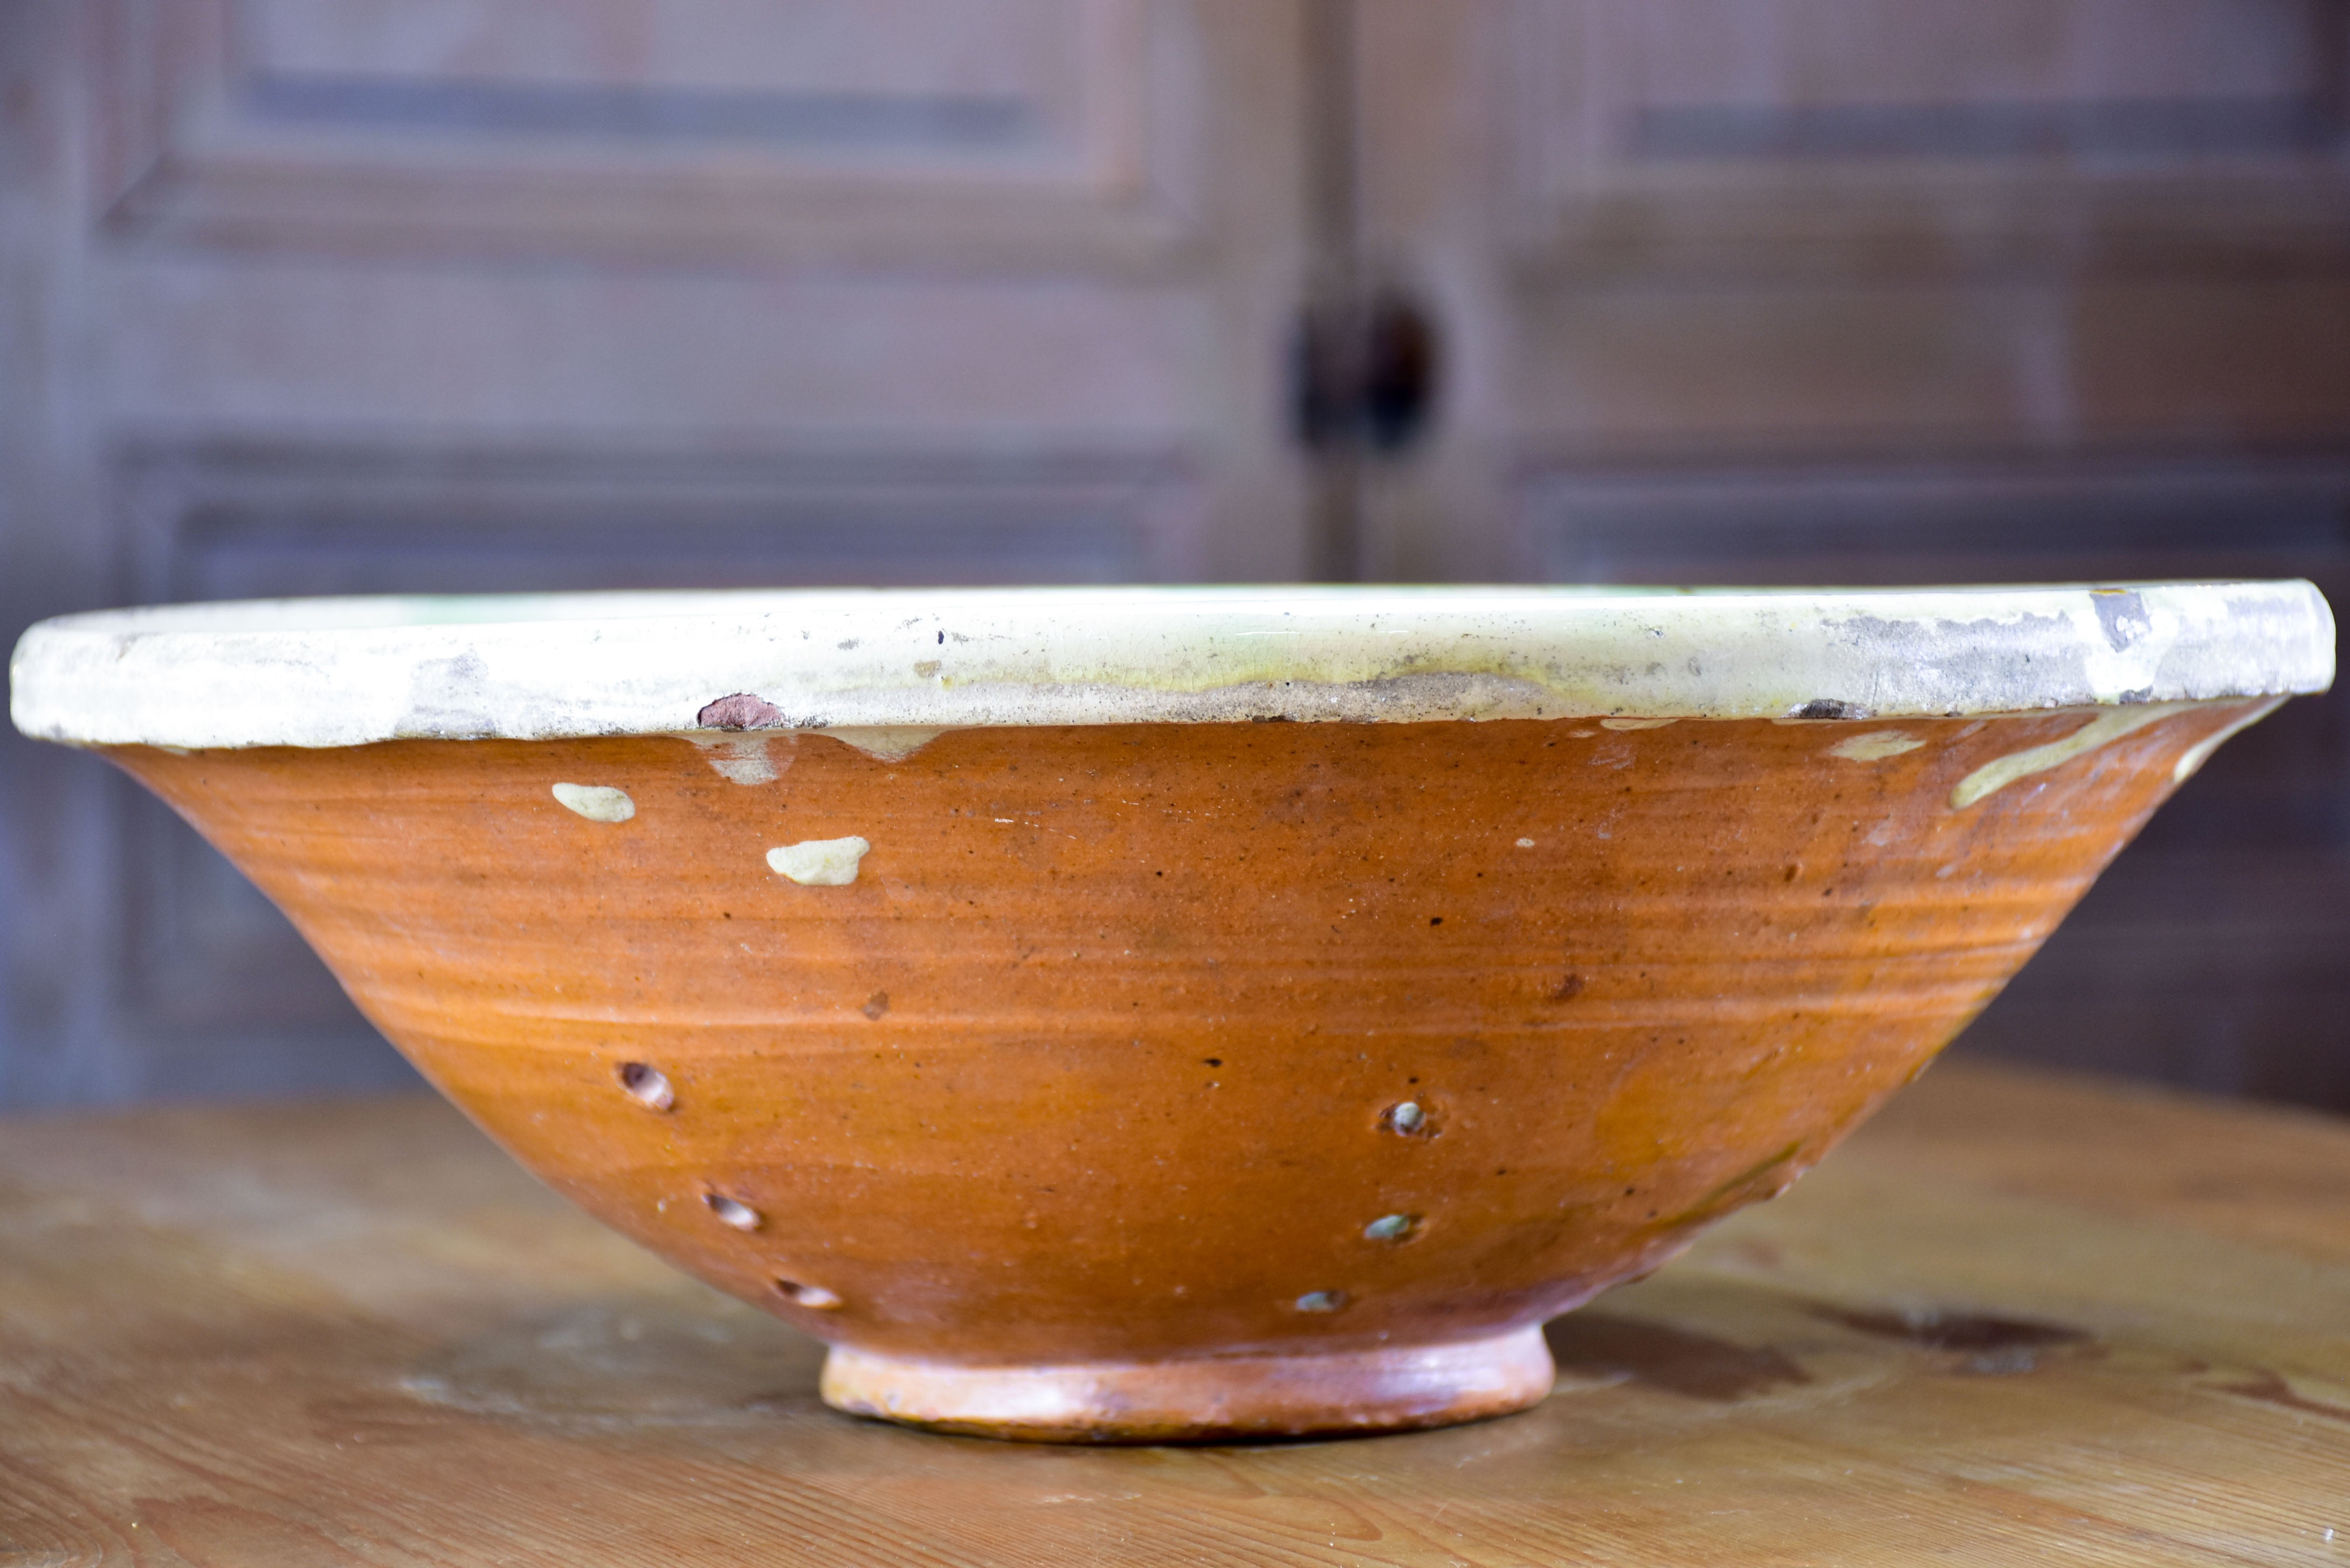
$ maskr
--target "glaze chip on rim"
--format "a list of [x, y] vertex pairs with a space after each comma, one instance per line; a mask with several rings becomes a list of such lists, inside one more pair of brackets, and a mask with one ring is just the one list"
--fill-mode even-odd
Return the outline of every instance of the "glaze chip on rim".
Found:
[[2334, 622], [2312, 584], [2280, 582], [1869, 590], [1367, 587], [733, 591], [251, 601], [102, 612], [52, 619], [27, 630], [11, 659], [12, 716], [26, 734], [68, 743], [330, 747], [405, 738], [525, 740], [757, 728], [931, 730], [964, 727], [1283, 720], [1388, 722], [1632, 715], [1659, 718], [1894, 718], [2282, 695], [2326, 690], [2334, 673]]

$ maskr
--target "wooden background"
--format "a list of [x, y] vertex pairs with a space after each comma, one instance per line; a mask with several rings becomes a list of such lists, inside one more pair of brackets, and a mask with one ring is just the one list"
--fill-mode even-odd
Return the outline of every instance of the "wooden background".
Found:
[[[0, 638], [48, 613], [140, 600], [292, 593], [655, 584], [1284, 579], [1333, 569], [1374, 579], [1874, 582], [2303, 574], [2350, 606], [2350, 7], [2332, 0], [17, 0], [0, 17]], [[406, 1076], [276, 915], [193, 836], [94, 762], [0, 740], [0, 1106], [367, 1086]], [[2336, 699], [2300, 701], [2228, 748], [2124, 858], [1965, 1046], [2350, 1109], [2350, 725]], [[1294, 346], [1307, 300], [1413, 299], [1434, 332], [1433, 412], [1398, 451], [1305, 446], [1292, 433]]]

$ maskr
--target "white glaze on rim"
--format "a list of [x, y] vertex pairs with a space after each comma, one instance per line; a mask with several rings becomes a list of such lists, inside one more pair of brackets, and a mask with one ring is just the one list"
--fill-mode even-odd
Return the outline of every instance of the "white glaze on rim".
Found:
[[2334, 670], [2334, 619], [2314, 586], [2293, 582], [1838, 591], [1328, 587], [764, 591], [250, 601], [107, 612], [47, 620], [26, 632], [12, 659], [12, 716], [26, 734], [68, 742], [213, 747], [348, 745], [398, 738], [546, 738], [711, 732], [697, 717], [714, 699], [754, 696], [762, 728], [902, 730], [983, 726], [1274, 720], [1382, 722], [1620, 716], [1644, 718], [1909, 717], [2263, 696], [2325, 690]]

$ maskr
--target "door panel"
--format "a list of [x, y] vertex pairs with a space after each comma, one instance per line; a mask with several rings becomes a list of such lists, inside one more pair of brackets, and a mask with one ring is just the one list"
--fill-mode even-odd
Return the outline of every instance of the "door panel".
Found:
[[[1364, 0], [1357, 36], [1358, 241], [1368, 275], [1429, 300], [1443, 341], [1444, 393], [1425, 442], [1360, 474], [1367, 568], [1373, 576], [1627, 582], [1904, 583], [2230, 575], [2307, 576], [2350, 605], [2350, 181], [2344, 167], [2345, 13], [2334, 0], [2020, 0], [1950, 8], [1876, 0], [1502, 0], [1451, 6]], [[1970, 1034], [1971, 1047], [2350, 1106], [2350, 699], [2298, 701], [2219, 753]]]
[[[719, 0], [103, 0], [16, 6], [0, 46], [13, 120], [0, 220], [1, 278], [39, 327], [5, 391], [5, 626], [98, 603], [296, 593], [676, 585], [1175, 580], [1285, 576], [1303, 568], [1309, 472], [1286, 439], [1279, 355], [1305, 257], [1301, 0], [799, 0], [749, 7]], [[9, 738], [0, 751], [7, 793], [1, 1101], [17, 1103], [378, 1082], [399, 1070], [286, 928], [180, 827], [86, 758]]]
[[[1286, 16], [1205, 18], [1153, 0], [899, 0], [882, 5], [816, 0], [751, 7], [715, 0], [598, 0], [559, 7], [513, 0], [392, 5], [369, 0], [107, 0], [100, 39], [103, 203], [111, 224], [245, 244], [307, 244], [440, 254], [461, 248], [679, 260], [847, 258], [1150, 266], [1191, 240], [1216, 201], [1203, 141], [1224, 110], [1253, 130], [1221, 50], [1282, 52]], [[1263, 151], [1280, 163], [1279, 130]]]
[[[106, 602], [285, 593], [661, 584], [1284, 578], [1317, 566], [1397, 579], [1891, 581], [2298, 572], [2350, 598], [2350, 182], [2345, 176], [2345, 14], [2340, 0], [2007, 0], [1961, 8], [1854, 0], [815, 0], [744, 6], [720, 0], [26, 0], [0, 30], [0, 631]], [[1987, 1046], [2350, 1106], [2350, 711], [2341, 698], [2296, 704], [2219, 755], [1976, 1032]], [[0, 1103], [369, 1083], [399, 1071], [286, 929], [183, 830], [86, 760], [0, 736]], [[1300, 302], [1403, 298], [1434, 327], [1434, 415], [1398, 443], [1295, 447]]]

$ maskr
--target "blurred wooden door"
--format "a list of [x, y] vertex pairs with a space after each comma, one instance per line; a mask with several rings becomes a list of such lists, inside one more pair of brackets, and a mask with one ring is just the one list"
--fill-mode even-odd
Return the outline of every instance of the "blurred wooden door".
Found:
[[[2345, 182], [2345, 0], [17, 0], [0, 44], [0, 638], [41, 615], [109, 602], [292, 593], [647, 584], [1276, 578], [1888, 582], [2300, 573], [2350, 600], [2350, 182]], [[2221, 753], [1976, 1031], [1989, 1047], [2350, 1106], [2350, 718], [2341, 700], [2298, 703]], [[88, 760], [0, 739], [0, 1102], [359, 1084], [398, 1070], [279, 919], [193, 837]]]
[[[7, 296], [0, 429], [0, 634], [43, 615], [98, 604], [296, 593], [665, 585], [1174, 580], [1286, 577], [1305, 568], [1308, 470], [1286, 439], [1281, 356], [1305, 262], [1300, 0], [24, 0], [0, 22], [0, 279]], [[281, 920], [213, 854], [93, 762], [6, 738], [2, 1098], [17, 1103], [349, 1084], [398, 1070]]]
[[[1419, 297], [1440, 341], [1440, 395], [1418, 442], [1358, 462], [1363, 569], [1372, 576], [1639, 582], [1870, 583], [2102, 579], [2201, 575], [2307, 576], [2350, 607], [2350, 175], [2345, 175], [2350, 8], [2332, 0], [1360, 0], [1349, 62], [1358, 149], [1350, 219], [1364, 287]], [[2155, 823], [1970, 1037], [1971, 1046], [2350, 1107], [2350, 705], [2340, 696], [2298, 702], [2229, 747]]]

